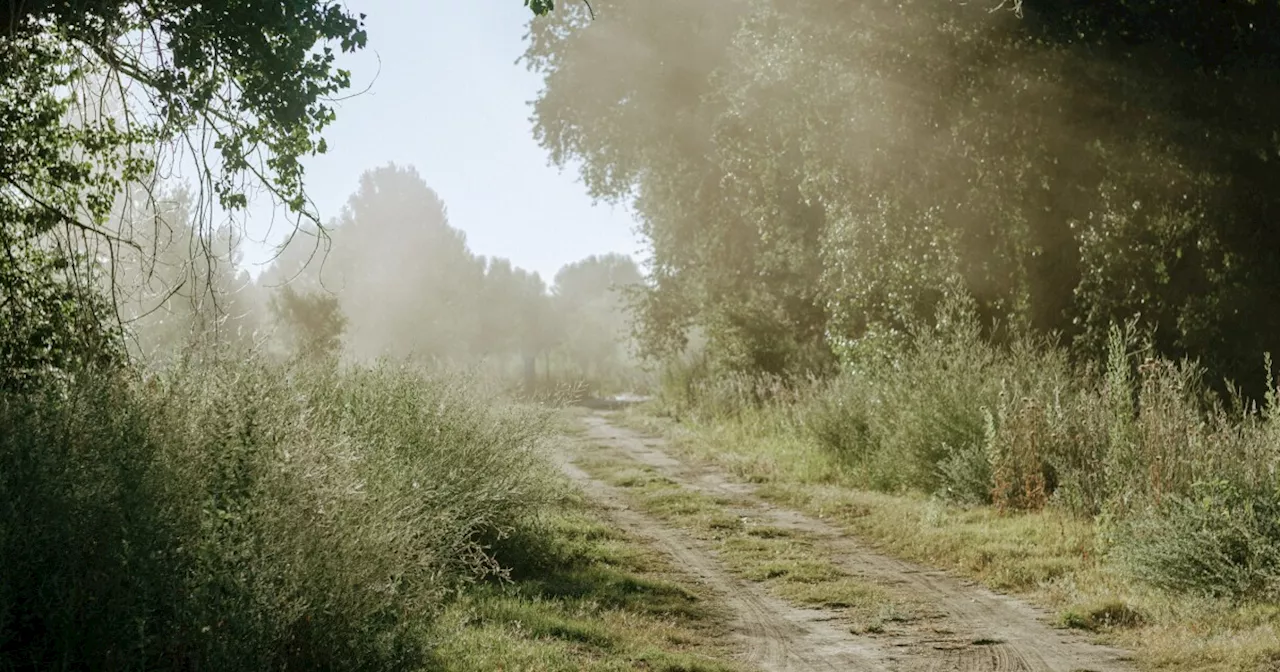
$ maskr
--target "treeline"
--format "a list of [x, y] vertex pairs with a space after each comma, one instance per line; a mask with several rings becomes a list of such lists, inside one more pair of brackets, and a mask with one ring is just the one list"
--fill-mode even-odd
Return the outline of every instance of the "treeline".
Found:
[[915, 321], [930, 322], [946, 287], [958, 286], [974, 298], [988, 338], [1007, 341], [1016, 330], [1055, 335], [1083, 358], [1101, 358], [1110, 326], [1136, 318], [1162, 356], [1197, 358], [1220, 389], [1225, 378], [1259, 395], [1263, 352], [1280, 347], [1280, 197], [1272, 186], [1280, 176], [1277, 109], [1280, 8], [1273, 3], [1052, 2], [978, 3], [699, 0], [595, 3], [595, 21], [575, 6], [533, 26], [527, 62], [547, 83], [535, 106], [536, 136], [562, 166], [581, 161], [583, 178], [594, 196], [633, 200], [653, 250], [654, 274], [639, 313], [648, 353], [677, 352], [692, 328], [704, 333], [720, 370], [791, 375], [828, 370], [846, 345], [874, 335], [905, 333]]
[[616, 254], [593, 256], [564, 266], [549, 285], [537, 274], [512, 265], [507, 259], [479, 257], [469, 250], [463, 233], [449, 224], [445, 205], [412, 168], [390, 165], [366, 172], [341, 214], [322, 229], [302, 227], [282, 244], [270, 266], [255, 279], [237, 265], [236, 242], [228, 229], [213, 233], [214, 246], [204, 245], [192, 223], [190, 194], [179, 189], [139, 213], [126, 208], [129, 230], [146, 232], [145, 255], [118, 256], [103, 278], [121, 306], [125, 332], [135, 354], [151, 362], [173, 361], [194, 344], [234, 343], [246, 348], [260, 347], [274, 354], [339, 355], [350, 361], [371, 362], [382, 358], [448, 367], [483, 368], [488, 373], [538, 385], [586, 383], [618, 389], [636, 382], [637, 364], [632, 355], [625, 295], [642, 285], [641, 273], [632, 258]]

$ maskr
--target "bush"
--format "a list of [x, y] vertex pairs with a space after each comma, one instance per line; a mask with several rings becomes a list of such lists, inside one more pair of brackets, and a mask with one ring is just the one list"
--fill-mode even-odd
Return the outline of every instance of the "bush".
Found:
[[549, 500], [548, 473], [537, 448], [550, 426], [542, 412], [498, 407], [466, 390], [462, 381], [425, 378], [390, 366], [348, 370], [302, 364], [280, 365], [253, 361], [194, 366], [146, 379], [118, 375], [82, 380], [67, 390], [0, 397], [0, 652], [0, 669], [413, 670], [425, 660], [426, 630], [453, 590], [462, 583], [501, 569], [500, 559], [486, 549]]
[[1280, 446], [1280, 423], [1272, 400], [1259, 412], [1238, 401], [1234, 415], [1223, 410], [1195, 362], [1174, 362], [1143, 356], [1150, 351], [1132, 324], [1112, 329], [1104, 370], [1072, 364], [1065, 349], [1048, 340], [1015, 335], [1005, 344], [994, 344], [982, 333], [972, 302], [953, 296], [944, 301], [933, 324], [917, 327], [903, 338], [869, 341], [845, 350], [844, 371], [803, 397], [803, 426], [818, 444], [852, 467], [862, 486], [891, 491], [913, 488], [965, 503], [992, 503], [1006, 509], [1035, 509], [1054, 503], [1085, 516], [1104, 512], [1121, 517], [1173, 495], [1186, 495], [1195, 481], [1213, 474], [1238, 474], [1243, 482], [1256, 483]]
[[668, 361], [661, 371], [659, 386], [659, 403], [662, 411], [678, 420], [685, 419], [702, 422], [739, 418], [745, 413], [768, 405], [783, 406], [794, 399], [794, 388], [780, 376], [768, 374], [754, 375], [717, 369], [710, 358], [701, 353]]
[[1162, 588], [1217, 597], [1244, 598], [1266, 601], [1280, 598], [1280, 493], [1273, 483], [1253, 488], [1222, 479], [1195, 484], [1190, 495], [1169, 497], [1163, 505], [1130, 520], [1125, 526], [1128, 541], [1119, 549], [1119, 554], [1136, 576]]
[[984, 410], [995, 407], [1006, 375], [996, 350], [985, 343], [971, 303], [955, 296], [942, 304], [935, 324], [918, 326], [905, 340], [865, 343], [845, 352], [844, 372], [809, 401], [804, 420], [808, 432], [862, 475], [865, 485], [885, 490], [913, 489], [949, 494], [955, 499], [989, 501], [990, 483], [977, 487], [989, 469], [983, 451], [986, 429]]

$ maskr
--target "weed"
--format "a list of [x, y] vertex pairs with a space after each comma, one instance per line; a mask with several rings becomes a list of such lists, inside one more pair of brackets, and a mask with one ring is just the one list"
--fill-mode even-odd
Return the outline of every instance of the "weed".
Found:
[[472, 394], [461, 381], [427, 377], [391, 366], [349, 369], [298, 362], [282, 365], [252, 360], [193, 364], [143, 379], [127, 373], [81, 380], [69, 388], [0, 398], [0, 626], [0, 666], [51, 669], [416, 669], [426, 653], [424, 633], [458, 587], [504, 569], [489, 547], [550, 501], [552, 480], [537, 447], [549, 432], [546, 412], [497, 405]]

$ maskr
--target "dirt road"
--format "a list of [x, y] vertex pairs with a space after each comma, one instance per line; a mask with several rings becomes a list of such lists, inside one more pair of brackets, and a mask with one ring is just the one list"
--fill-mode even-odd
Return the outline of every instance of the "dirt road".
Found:
[[1075, 633], [1050, 626], [1040, 612], [1023, 602], [965, 583], [946, 574], [882, 555], [823, 521], [774, 506], [755, 496], [752, 484], [736, 482], [714, 468], [683, 463], [663, 450], [663, 442], [611, 424], [602, 413], [587, 416], [586, 442], [595, 458], [606, 455], [642, 463], [689, 490], [720, 497], [732, 495], [742, 514], [775, 526], [799, 530], [820, 537], [837, 563], [851, 574], [881, 587], [896, 598], [928, 607], [927, 617], [908, 619], [878, 634], [853, 634], [836, 613], [795, 607], [769, 594], [763, 586], [732, 575], [717, 559], [706, 543], [628, 506], [626, 492], [586, 473], [566, 458], [563, 470], [592, 497], [606, 507], [616, 524], [649, 541], [717, 593], [733, 614], [732, 630], [739, 639], [746, 663], [766, 671], [808, 672], [822, 670], [936, 672], [1127, 672], [1133, 669], [1123, 651], [1092, 644]]

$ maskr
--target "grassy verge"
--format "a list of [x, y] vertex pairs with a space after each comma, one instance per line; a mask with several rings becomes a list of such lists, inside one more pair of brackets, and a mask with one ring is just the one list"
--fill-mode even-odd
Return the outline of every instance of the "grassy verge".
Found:
[[557, 671], [642, 669], [671, 672], [730, 672], [737, 670], [725, 645], [723, 619], [718, 609], [658, 554], [608, 525], [585, 503], [567, 499], [557, 513], [503, 543], [498, 554], [521, 558], [511, 569], [510, 582], [488, 582], [471, 587], [443, 613], [434, 631], [434, 659], [429, 669], [452, 672], [503, 670]]
[[1092, 522], [1053, 508], [1026, 512], [1001, 512], [990, 506], [960, 506], [922, 495], [893, 495], [866, 491], [855, 486], [856, 476], [810, 439], [747, 414], [738, 419], [699, 424], [677, 424], [634, 410], [618, 416], [620, 422], [668, 437], [671, 450], [683, 458], [716, 464], [743, 480], [763, 484], [758, 494], [774, 502], [829, 520], [890, 554], [968, 575], [995, 589], [1020, 594], [1053, 610], [1062, 625], [1090, 630], [1111, 642], [1134, 650], [1141, 669], [1159, 670], [1250, 671], [1272, 669], [1280, 662], [1280, 605], [1206, 598], [1166, 592], [1137, 581], [1101, 551], [1103, 530]]
[[715, 497], [689, 490], [651, 470], [620, 455], [585, 457], [578, 461], [579, 466], [595, 477], [627, 490], [630, 501], [640, 509], [677, 527], [708, 543], [729, 571], [751, 581], [761, 583], [773, 594], [798, 606], [824, 608], [839, 613], [854, 632], [879, 632], [890, 622], [913, 618], [913, 607], [891, 597], [875, 585], [855, 578], [838, 566], [816, 536], [804, 531], [769, 525], [736, 508], [737, 502], [730, 498]]

